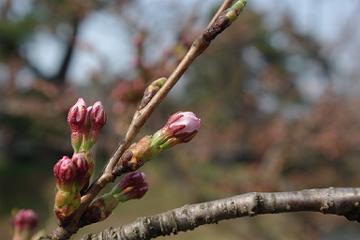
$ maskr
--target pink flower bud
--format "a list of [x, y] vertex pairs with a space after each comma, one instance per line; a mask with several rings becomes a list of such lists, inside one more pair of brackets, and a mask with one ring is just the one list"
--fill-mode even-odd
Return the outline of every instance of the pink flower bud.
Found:
[[193, 138], [200, 128], [201, 123], [201, 119], [196, 116], [193, 112], [180, 112], [173, 114], [168, 120], [168, 121], [164, 127], [165, 131], [169, 132], [172, 136], [177, 138], [181, 142], [187, 142], [191, 140]]
[[35, 229], [38, 223], [38, 216], [33, 210], [29, 209], [23, 209], [18, 212], [17, 213], [14, 218], [12, 223], [14, 228], [18, 229], [20, 231], [26, 230], [27, 231], [31, 231]]
[[72, 158], [73, 164], [74, 164], [76, 168], [77, 178], [78, 179], [80, 180], [84, 178], [84, 177], [87, 173], [89, 169], [89, 165], [86, 159], [86, 158], [85, 154], [81, 153], [75, 153]]
[[101, 102], [99, 101], [96, 101], [92, 107], [92, 110], [90, 116], [91, 128], [92, 126], [93, 131], [98, 131], [105, 125], [107, 118], [104, 108]]
[[[113, 193], [116, 198], [120, 201], [126, 201], [132, 199], [139, 199], [143, 197], [148, 190], [148, 184], [145, 178], [145, 174], [141, 172], [134, 172], [127, 174], [118, 184], [113, 190]], [[120, 194], [116, 194], [120, 189]]]
[[84, 154], [82, 153], [75, 153], [71, 160], [69, 157], [65, 156], [56, 163], [53, 169], [54, 173], [54, 175], [59, 185], [61, 185], [60, 188], [64, 185], [70, 185], [76, 182], [80, 185], [82, 185], [84, 181], [84, 179], [87, 174], [89, 169], [89, 165]]
[[192, 112], [179, 112], [172, 115], [168, 120], [164, 127], [156, 132], [152, 137], [151, 142], [151, 151], [154, 157], [155, 156], [164, 150], [172, 147], [177, 144], [182, 143], [188, 142], [195, 136], [199, 129], [201, 124], [201, 120]]
[[65, 156], [63, 156], [63, 158], [58, 161], [55, 165], [53, 169], [54, 175], [55, 176], [58, 183], [61, 184], [70, 184], [74, 182], [77, 176], [77, 167], [74, 163], [69, 157]]
[[84, 127], [84, 136], [80, 151], [87, 152], [88, 152], [95, 143], [100, 133], [101, 128], [102, 129], [106, 122], [107, 118], [104, 108], [100, 101], [98, 101], [93, 105], [88, 107], [87, 110]]
[[85, 133], [89, 132], [91, 127], [91, 115], [93, 107], [94, 106], [89, 106], [88, 108], [87, 106], [86, 113], [85, 122], [84, 126], [85, 130]]
[[68, 113], [67, 120], [67, 121], [69, 124], [72, 132], [80, 132], [83, 127], [85, 121], [86, 113], [86, 105], [85, 101], [81, 98], [79, 98], [76, 103], [76, 104], [71, 107]]

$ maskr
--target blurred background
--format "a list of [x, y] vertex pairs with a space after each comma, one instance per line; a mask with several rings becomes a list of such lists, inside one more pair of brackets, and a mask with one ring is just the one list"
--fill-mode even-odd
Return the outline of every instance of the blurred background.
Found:
[[[91, 232], [133, 221], [140, 216], [154, 214], [187, 204], [217, 199], [252, 191], [286, 191], [317, 187], [357, 187], [359, 182], [360, 132], [360, 32], [360, 0], [300, 0], [250, 0], [249, 6], [236, 23], [226, 30], [192, 66], [168, 97], [154, 113], [138, 137], [154, 132], [162, 126], [170, 114], [180, 110], [192, 110], [202, 118], [203, 128], [191, 143], [178, 146], [143, 167], [150, 184], [150, 190], [142, 200], [129, 202], [121, 206], [105, 221], [82, 229], [74, 239]], [[159, 77], [168, 76], [221, 3], [219, 0], [88, 0], [0, 0], [0, 239], [10, 239], [11, 233], [10, 219], [12, 208], [33, 208], [40, 214], [42, 227], [49, 231], [57, 225], [52, 211], [55, 188], [52, 167], [63, 155], [72, 153], [66, 117], [68, 108], [82, 95], [90, 105], [96, 100], [104, 102], [108, 115], [108, 122], [96, 146], [97, 173], [99, 172], [124, 134], [147, 83]], [[193, 232], [183, 233], [165, 239], [332, 239], [360, 239], [359, 225], [338, 217], [306, 213], [297, 213], [232, 220], [202, 227]]]

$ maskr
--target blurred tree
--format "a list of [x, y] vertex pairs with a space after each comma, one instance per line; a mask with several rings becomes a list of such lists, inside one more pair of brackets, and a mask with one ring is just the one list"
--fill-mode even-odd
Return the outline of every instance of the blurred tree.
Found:
[[[358, 111], [358, 99], [337, 95], [329, 85], [328, 89], [318, 101], [311, 101], [302, 93], [299, 80], [306, 75], [309, 64], [321, 70], [322, 78], [327, 79], [336, 71], [330, 54], [326, 55], [321, 50], [322, 42], [312, 36], [299, 32], [289, 16], [285, 16], [278, 28], [269, 27], [265, 16], [249, 9], [239, 22], [222, 36], [191, 69], [184, 79], [186, 85], [178, 87], [176, 96], [162, 104], [159, 115], [153, 117], [147, 127], [157, 129], [158, 120], [180, 108], [194, 109], [204, 120], [204, 127], [191, 147], [183, 147], [183, 151], [165, 154], [170, 161], [160, 161], [148, 170], [155, 174], [154, 194], [147, 200], [151, 206], [159, 208], [158, 194], [178, 196], [163, 198], [173, 201], [175, 207], [183, 201], [195, 202], [250, 191], [286, 190], [311, 187], [354, 185], [358, 182], [357, 163], [360, 141], [360, 122]], [[4, 222], [12, 207], [30, 207], [41, 211], [42, 219], [52, 218], [50, 198], [53, 185], [50, 170], [57, 159], [71, 151], [65, 119], [66, 110], [77, 96], [84, 95], [92, 99], [96, 96], [104, 101], [107, 108], [112, 110], [110, 124], [97, 151], [99, 169], [114, 149], [149, 81], [169, 74], [180, 60], [199, 31], [202, 19], [198, 13], [190, 14], [189, 19], [181, 21], [182, 25], [172, 26], [177, 30], [173, 42], [157, 58], [149, 60], [145, 53], [161, 42], [151, 42], [152, 29], [146, 29], [138, 22], [122, 12], [123, 8], [134, 8], [138, 13], [144, 10], [134, 1], [33, 1], [24, 14], [14, 10], [14, 1], [6, 0], [0, 6], [0, 79], [4, 79], [0, 91], [3, 97], [0, 101], [0, 216]], [[89, 16], [97, 12], [103, 12], [121, 17], [137, 33], [129, 47], [134, 47], [134, 63], [125, 74], [115, 76], [103, 69], [93, 74], [91, 83], [82, 88], [74, 86], [68, 75], [76, 49], [86, 49], [91, 51], [91, 47], [79, 40], [82, 24]], [[306, 215], [280, 216], [271, 222], [267, 218], [248, 221], [241, 229], [235, 223], [218, 227], [229, 232], [229, 239], [236, 239], [240, 236], [245, 239], [319, 239], [332, 232], [340, 231], [345, 222], [330, 218], [327, 228], [321, 225], [320, 219]], [[55, 71], [50, 74], [29, 56], [29, 44], [43, 30], [63, 44], [61, 59]], [[32, 79], [30, 86], [24, 88], [20, 82], [24, 77]], [[346, 231], [360, 234], [350, 226]], [[281, 228], [286, 223], [291, 223], [287, 229]], [[176, 188], [184, 190], [186, 197], [180, 192]], [[131, 217], [135, 213], [123, 212]], [[8, 228], [0, 228], [2, 234]]]

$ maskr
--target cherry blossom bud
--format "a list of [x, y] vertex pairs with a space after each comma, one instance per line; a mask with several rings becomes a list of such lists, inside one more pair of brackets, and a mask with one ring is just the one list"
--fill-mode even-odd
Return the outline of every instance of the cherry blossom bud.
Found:
[[18, 211], [12, 221], [14, 232], [12, 240], [30, 240], [33, 231], [36, 227], [38, 223], [38, 216], [33, 210], [29, 209], [23, 209], [19, 211]]
[[84, 127], [85, 130], [84, 133], [88, 133], [90, 131], [91, 127], [91, 119], [90, 121], [91, 115], [91, 111], [92, 113], [93, 106], [89, 106], [88, 108], [87, 106], [86, 113]]
[[61, 224], [80, 206], [80, 189], [85, 183], [85, 178], [89, 168], [89, 166], [84, 156], [81, 152], [80, 154], [74, 154], [73, 158], [71, 159], [65, 156], [56, 163], [53, 170], [56, 178], [58, 190], [55, 197], [55, 203], [54, 207], [55, 213]]
[[19, 211], [18, 211], [14, 218], [12, 223], [15, 230], [16, 229], [17, 229], [21, 231], [24, 230], [31, 231], [35, 229], [38, 223], [38, 216], [33, 210], [29, 209], [23, 209]]
[[101, 102], [100, 101], [96, 101], [92, 107], [92, 112], [91, 110], [90, 118], [92, 130], [96, 132], [97, 135], [99, 130], [100, 131], [102, 127], [106, 124], [107, 117], [103, 106]]
[[79, 149], [81, 145], [82, 141], [82, 135], [84, 130], [84, 126], [86, 117], [87, 110], [86, 109], [86, 105], [85, 101], [81, 98], [79, 98], [75, 105], [72, 106], [68, 112], [67, 121], [70, 127], [71, 131], [71, 142], [75, 152], [77, 152]]
[[87, 172], [89, 168], [86, 158], [85, 154], [83, 153], [75, 153], [72, 158], [72, 160], [74, 164], [76, 167], [77, 174], [77, 178], [79, 178], [81, 179]]
[[141, 172], [133, 172], [128, 174], [113, 188], [111, 192], [104, 195], [94, 200], [83, 215], [80, 221], [80, 226], [84, 226], [93, 223], [97, 222], [102, 221], [108, 217], [113, 211], [115, 209], [119, 202], [124, 202], [133, 199], [139, 199], [144, 196], [148, 189], [148, 185], [145, 178], [145, 174]]
[[148, 184], [145, 178], [145, 174], [141, 172], [133, 172], [128, 174], [113, 188], [113, 189], [111, 193], [118, 201], [124, 202], [129, 200], [132, 199], [139, 199], [143, 197], [148, 190]]
[[54, 173], [57, 183], [59, 189], [66, 191], [72, 191], [72, 188], [78, 188], [85, 184], [86, 176], [88, 173], [90, 167], [86, 159], [85, 154], [81, 153], [75, 153], [72, 159], [66, 156], [65, 156], [56, 163], [53, 169]]
[[201, 120], [192, 112], [179, 112], [172, 115], [168, 120], [164, 127], [158, 131], [153, 135], [152, 142], [151, 144], [154, 152], [159, 152], [165, 149], [167, 149], [179, 143], [184, 143], [190, 141], [196, 134], [199, 130], [201, 125]]
[[72, 160], [75, 166], [76, 166], [77, 176], [77, 181], [81, 187], [89, 185], [88, 184], [88, 183], [93, 171], [94, 166], [93, 162], [92, 164], [88, 162], [87, 157], [84, 153], [75, 153], [72, 158]]
[[169, 118], [169, 119], [165, 126], [166, 129], [171, 132], [172, 135], [177, 138], [182, 142], [187, 142], [191, 140], [198, 131], [200, 128], [201, 120], [192, 112], [179, 112], [174, 114]]
[[195, 136], [199, 129], [202, 121], [192, 112], [178, 112], [170, 117], [168, 121], [163, 128], [159, 130], [152, 136], [145, 136], [139, 141], [131, 145], [122, 156], [114, 171], [114, 175], [118, 175], [122, 172], [134, 171], [138, 169], [146, 162], [154, 158], [161, 152], [179, 143], [184, 143], [190, 141]]
[[65, 156], [63, 156], [63, 158], [58, 161], [55, 165], [53, 169], [54, 175], [58, 184], [59, 188], [66, 188], [67, 185], [72, 185], [75, 181], [77, 177], [77, 167], [74, 163], [69, 157]]
[[86, 152], [88, 152], [95, 143], [99, 135], [101, 130], [106, 123], [107, 117], [103, 106], [101, 102], [98, 100], [95, 104], [87, 108], [87, 112], [85, 122], [85, 130], [83, 138], [83, 142], [81, 146], [81, 151]]
[[67, 120], [67, 121], [69, 124], [72, 131], [79, 131], [82, 127], [84, 123], [86, 115], [86, 104], [84, 100], [85, 99], [79, 98], [75, 104], [70, 109], [68, 113]]

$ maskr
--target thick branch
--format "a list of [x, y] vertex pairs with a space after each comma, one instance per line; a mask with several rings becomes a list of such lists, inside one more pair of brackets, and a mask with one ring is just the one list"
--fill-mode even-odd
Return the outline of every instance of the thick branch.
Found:
[[333, 214], [346, 217], [349, 220], [356, 221], [360, 221], [360, 188], [329, 188], [325, 189], [314, 189], [290, 192], [262, 193], [249, 193], [214, 201], [197, 204], [189, 205], [156, 215], [148, 217], [141, 217], [132, 223], [116, 228], [110, 228], [98, 234], [91, 234], [84, 237], [83, 240], [102, 240], [106, 239], [110, 240], [145, 240], [161, 236], [175, 234], [178, 232], [192, 230], [202, 225], [216, 223], [222, 220], [264, 214], [274, 214], [278, 213], [306, 211], [311, 212], [319, 212], [325, 214]]

